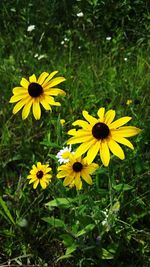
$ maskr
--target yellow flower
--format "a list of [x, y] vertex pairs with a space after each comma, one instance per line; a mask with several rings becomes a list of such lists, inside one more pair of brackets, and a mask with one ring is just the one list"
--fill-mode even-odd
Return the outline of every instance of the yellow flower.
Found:
[[35, 165], [33, 165], [29, 175], [28, 174], [27, 179], [30, 179], [29, 184], [33, 183], [33, 187], [35, 190], [40, 182], [41, 187], [44, 189], [48, 186], [50, 179], [51, 181], [52, 176], [51, 174], [47, 174], [51, 171], [51, 169], [48, 164], [44, 165], [43, 165], [39, 162], [38, 161], [37, 166]]
[[128, 105], [132, 104], [133, 101], [130, 99], [128, 100], [127, 100], [126, 104]]
[[74, 154], [70, 153], [69, 160], [69, 162], [58, 167], [58, 171], [57, 178], [65, 178], [63, 184], [64, 186], [68, 186], [71, 187], [76, 186], [77, 189], [81, 189], [82, 187], [82, 183], [81, 176], [85, 182], [91, 185], [92, 185], [92, 180], [90, 174], [91, 174], [98, 168], [98, 164], [93, 163], [89, 164], [87, 162], [86, 158], [76, 157]]
[[63, 127], [65, 123], [65, 120], [64, 119], [60, 119], [60, 123]]
[[132, 117], [123, 117], [113, 122], [115, 115], [115, 110], [110, 110], [105, 113], [105, 108], [101, 107], [98, 111], [98, 119], [90, 115], [89, 115], [87, 111], [83, 111], [83, 116], [87, 121], [80, 120], [74, 121], [73, 126], [79, 125], [82, 129], [77, 130], [73, 129], [67, 133], [74, 136], [70, 138], [67, 143], [70, 144], [82, 143], [77, 149], [75, 153], [77, 157], [78, 157], [87, 152], [87, 161], [89, 165], [92, 162], [98, 153], [100, 153], [100, 157], [104, 166], [108, 166], [110, 159], [110, 151], [116, 156], [123, 160], [125, 157], [124, 153], [122, 149], [118, 143], [125, 145], [132, 149], [134, 149], [132, 144], [126, 137], [137, 135], [141, 130], [138, 128], [131, 126], [126, 126], [120, 127], [130, 121]]
[[62, 90], [58, 88], [53, 87], [65, 81], [65, 77], [59, 77], [53, 78], [55, 74], [59, 71], [55, 71], [50, 74], [46, 72], [44, 72], [40, 75], [38, 79], [36, 78], [35, 74], [29, 77], [29, 82], [26, 78], [22, 78], [20, 83], [21, 87], [15, 87], [13, 90], [13, 94], [14, 94], [11, 98], [9, 102], [12, 103], [18, 102], [13, 109], [13, 114], [15, 114], [22, 108], [23, 108], [22, 113], [22, 118], [23, 120], [27, 118], [30, 112], [31, 107], [32, 105], [33, 114], [36, 120], [39, 120], [41, 116], [41, 109], [40, 104], [47, 110], [51, 110], [51, 105], [58, 106], [60, 106], [60, 103], [55, 101], [53, 96], [61, 95], [65, 95], [66, 93]]

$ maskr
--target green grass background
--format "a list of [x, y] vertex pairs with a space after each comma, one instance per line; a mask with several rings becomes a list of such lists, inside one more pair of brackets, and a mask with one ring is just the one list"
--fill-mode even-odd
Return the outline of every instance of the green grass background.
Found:
[[[27, 26], [32, 24], [31, 14], [25, 15], [30, 8], [31, 0], [26, 4], [26, 8], [21, 6], [21, 2], [17, 1], [11, 3], [1, 2], [1, 19], [3, 23], [2, 34], [0, 38], [0, 100], [0, 167], [1, 171], [0, 184], [0, 266], [12, 266], [63, 266], [128, 267], [150, 267], [150, 234], [149, 230], [150, 220], [149, 202], [150, 198], [149, 161], [149, 123], [150, 49], [149, 40], [139, 38], [137, 42], [128, 43], [123, 40], [121, 30], [113, 35], [110, 41], [103, 37], [102, 42], [89, 40], [82, 40], [83, 46], [71, 37], [75, 32], [71, 31], [70, 39], [64, 44], [47, 34], [39, 28], [32, 32], [27, 32]], [[141, 128], [142, 132], [137, 136], [131, 139], [135, 147], [134, 151], [124, 148], [126, 157], [124, 162], [113, 156], [108, 168], [101, 167], [93, 177], [93, 186], [84, 185], [82, 191], [78, 192], [74, 189], [63, 188], [62, 181], [56, 179], [57, 167], [56, 153], [64, 146], [68, 138], [67, 131], [72, 128], [71, 124], [74, 120], [82, 118], [82, 110], [86, 110], [95, 117], [99, 107], [116, 110], [116, 117], [131, 116], [132, 120], [130, 124]], [[66, 80], [60, 87], [66, 91], [66, 97], [57, 97], [61, 103], [61, 107], [54, 107], [52, 113], [42, 109], [42, 118], [36, 122], [31, 113], [27, 120], [22, 121], [20, 112], [12, 116], [13, 105], [9, 103], [13, 87], [18, 86], [22, 77], [28, 77], [34, 73], [38, 76], [43, 71], [51, 72], [58, 69], [60, 76], [64, 76]], [[33, 164], [37, 162], [48, 163], [53, 169], [53, 181], [45, 191], [39, 188], [35, 190], [29, 185], [26, 178]], [[106, 211], [108, 215], [107, 223], [103, 224]], [[61, 126], [60, 119], [65, 119], [65, 126]], [[130, 105], [125, 104], [129, 98], [133, 101]], [[98, 156], [95, 161], [101, 165]], [[44, 10], [46, 10], [47, 1], [45, 1]], [[77, 34], [81, 35], [80, 27]], [[39, 59], [40, 54], [44, 57]], [[11, 11], [13, 7], [16, 11]], [[21, 26], [16, 27], [16, 23]]]

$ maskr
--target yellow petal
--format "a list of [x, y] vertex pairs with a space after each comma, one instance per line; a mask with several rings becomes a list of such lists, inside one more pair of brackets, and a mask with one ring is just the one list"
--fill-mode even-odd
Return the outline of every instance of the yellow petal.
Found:
[[76, 129], [72, 129], [68, 131], [68, 134], [71, 135], [75, 135], [77, 131]]
[[89, 114], [87, 111], [83, 111], [82, 113], [84, 118], [92, 125], [96, 124], [98, 121], [97, 119], [90, 115]]
[[101, 142], [100, 149], [100, 155], [102, 162], [104, 166], [108, 166], [109, 164], [110, 158], [110, 154], [109, 149], [107, 143], [108, 142], [104, 140]]
[[37, 82], [41, 85], [42, 85], [42, 84], [46, 78], [49, 74], [50, 73], [45, 72], [41, 73], [41, 75], [39, 77]]
[[33, 100], [31, 98], [26, 105], [25, 103], [25, 105], [22, 111], [22, 119], [24, 120], [28, 117], [32, 104]]
[[75, 137], [77, 136], [73, 137], [71, 137], [67, 142], [67, 144], [73, 144], [85, 142], [83, 143], [88, 142], [94, 139], [93, 138], [92, 136], [87, 136], [85, 135], [83, 136], [80, 137], [80, 136]]
[[43, 190], [44, 189], [47, 187], [47, 183], [42, 179], [40, 179], [40, 184]]
[[53, 169], [50, 167], [46, 167], [45, 173], [47, 173], [51, 171]]
[[119, 144], [116, 144], [118, 143], [113, 140], [111, 138], [108, 142], [109, 150], [110, 148], [111, 152], [122, 160], [125, 158], [124, 152], [123, 151]]
[[33, 108], [33, 114], [36, 120], [39, 120], [41, 116], [41, 110], [40, 106], [39, 101], [35, 100], [33, 103], [32, 110]]
[[18, 95], [13, 95], [10, 100], [9, 102], [12, 103], [17, 102], [22, 99], [26, 98], [28, 95], [26, 92], [25, 93]]
[[92, 163], [85, 168], [88, 170], [89, 174], [91, 174], [96, 171], [97, 168], [98, 170], [99, 165], [95, 163]]
[[29, 81], [27, 80], [28, 79], [22, 78], [20, 84], [20, 85], [26, 89], [28, 89], [29, 83]]
[[86, 142], [81, 144], [77, 149], [75, 152], [75, 156], [78, 157], [79, 157], [83, 154], [94, 144], [95, 144], [95, 140], [93, 138], [90, 142]]
[[111, 129], [115, 129], [125, 124], [133, 118], [131, 117], [126, 117], [128, 116], [124, 117], [123, 117], [115, 121], [109, 125], [110, 130]]
[[87, 162], [88, 164], [92, 163], [92, 162], [95, 158], [99, 150], [100, 146], [100, 141], [96, 141], [95, 144], [92, 145], [89, 149], [87, 153], [87, 158], [86, 156]]
[[121, 137], [129, 137], [134, 136], [140, 133], [141, 131], [142, 130], [138, 128], [133, 126], [124, 126], [114, 131], [115, 134], [116, 132], [118, 136], [119, 135]]
[[87, 122], [82, 120], [77, 120], [71, 124], [74, 126], [76, 126], [76, 125], [80, 126], [85, 129], [89, 129], [87, 130], [91, 129], [91, 125]]
[[88, 170], [84, 169], [81, 171], [81, 175], [86, 182], [91, 185], [92, 185], [93, 182], [91, 177], [87, 171]]
[[46, 90], [44, 90], [44, 94], [47, 95], [51, 95], [55, 96], [60, 95], [64, 95], [65, 96], [66, 95], [65, 91], [62, 90], [58, 88], [50, 88]]
[[51, 81], [46, 84], [44, 82], [43, 86], [45, 86], [45, 90], [47, 88], [51, 88], [61, 83], [66, 80], [64, 77], [58, 77], [51, 80]]
[[49, 104], [46, 100], [46, 96], [45, 98], [41, 98], [40, 101], [40, 102], [45, 109], [46, 110], [51, 110], [51, 108]]
[[43, 83], [43, 86], [46, 86], [49, 81], [59, 72], [57, 71], [53, 71], [52, 73], [48, 75], [48, 76]]
[[41, 162], [37, 162], [37, 168], [40, 169], [41, 169], [42, 165]]
[[29, 97], [25, 98], [24, 98], [17, 103], [13, 109], [13, 114], [15, 114], [28, 102], [29, 98]]
[[104, 123], [107, 125], [110, 125], [108, 124], [112, 123], [113, 119], [114, 120], [116, 112], [114, 111], [116, 110], [109, 110], [107, 113], [106, 111]]
[[77, 189], [81, 189], [81, 185], [80, 172], [77, 172], [75, 176], [75, 181], [74, 182]]
[[29, 182], [29, 184], [30, 184], [36, 181], [37, 179], [37, 177], [32, 178]]
[[67, 176], [64, 180], [63, 185], [65, 186], [69, 186], [67, 185], [71, 184], [72, 180], [73, 182], [74, 177], [73, 176], [71, 177], [72, 176]]
[[18, 95], [25, 93], [25, 92], [28, 93], [28, 90], [26, 88], [20, 87], [17, 87], [13, 88], [13, 94], [17, 95], [20, 94]]
[[33, 75], [29, 77], [29, 79], [30, 83], [35, 82], [36, 84], [37, 80], [35, 74], [33, 74]]
[[38, 179], [34, 182], [33, 187], [35, 189], [36, 189], [39, 183], [39, 179]]
[[47, 95], [46, 97], [45, 95], [47, 103], [49, 103], [51, 105], [60, 106], [60, 103], [59, 102], [55, 102], [54, 98], [50, 96]]
[[57, 178], [62, 178], [66, 177], [67, 173], [66, 171], [61, 171], [57, 174]]
[[93, 139], [92, 130], [87, 129], [89, 130], [84, 129], [80, 129], [74, 132], [75, 137], [80, 137], [87, 136], [91, 136]]
[[98, 117], [99, 115], [100, 121], [101, 122], [105, 121], [104, 120], [105, 108], [103, 107], [99, 109], [97, 113]]
[[134, 149], [134, 148], [131, 142], [127, 139], [123, 137], [121, 137], [118, 135], [114, 136], [112, 136], [112, 138], [114, 141], [118, 141], [117, 142], [127, 146], [128, 147], [132, 149]]

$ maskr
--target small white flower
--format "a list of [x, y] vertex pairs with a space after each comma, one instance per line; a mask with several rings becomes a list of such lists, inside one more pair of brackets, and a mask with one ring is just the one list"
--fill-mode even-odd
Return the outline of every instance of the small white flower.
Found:
[[124, 61], [127, 61], [129, 59], [125, 58], [124, 57]]
[[69, 162], [69, 155], [71, 152], [71, 145], [68, 145], [70, 146], [63, 147], [63, 149], [58, 152], [56, 156], [57, 159], [58, 157], [58, 161], [60, 164]]
[[70, 41], [69, 40], [69, 38], [65, 37], [64, 40], [66, 42]]
[[64, 45], [65, 42], [63, 41], [61, 41], [61, 45]]
[[83, 17], [84, 16], [83, 12], [80, 12], [76, 14], [78, 18], [79, 17]]
[[34, 30], [35, 29], [35, 25], [30, 25], [29, 27], [28, 25], [27, 31], [30, 32]]
[[105, 38], [107, 39], [105, 40], [110, 41], [111, 39], [111, 37], [109, 36]]

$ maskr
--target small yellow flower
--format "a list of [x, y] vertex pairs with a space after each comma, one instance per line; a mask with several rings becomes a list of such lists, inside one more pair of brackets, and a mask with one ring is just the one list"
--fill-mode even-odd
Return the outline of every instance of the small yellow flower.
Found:
[[38, 79], [36, 78], [35, 74], [29, 77], [29, 82], [26, 78], [22, 78], [20, 83], [21, 87], [15, 87], [13, 90], [13, 94], [14, 94], [11, 98], [9, 102], [12, 103], [18, 102], [13, 109], [13, 114], [15, 114], [22, 108], [23, 108], [22, 113], [22, 118], [23, 120], [27, 118], [30, 112], [31, 106], [32, 108], [33, 114], [36, 120], [39, 120], [41, 116], [41, 108], [40, 103], [45, 109], [46, 110], [51, 110], [51, 106], [60, 106], [60, 103], [55, 101], [53, 96], [61, 95], [65, 95], [66, 94], [63, 90], [53, 87], [65, 81], [65, 77], [59, 77], [53, 78], [57, 73], [59, 71], [55, 71], [50, 74], [46, 72], [44, 72], [40, 75]]
[[76, 157], [75, 154], [70, 153], [69, 160], [67, 163], [62, 165], [58, 167], [58, 171], [57, 178], [65, 178], [63, 184], [64, 186], [75, 187], [80, 190], [82, 187], [82, 183], [81, 176], [85, 182], [91, 185], [93, 183], [90, 175], [98, 168], [98, 164], [93, 163], [89, 164], [87, 162], [86, 158]]
[[63, 127], [65, 123], [65, 120], [64, 119], [60, 119], [60, 123]]
[[128, 99], [126, 103], [128, 105], [132, 104], [133, 101], [130, 99]]
[[43, 165], [39, 162], [38, 161], [37, 166], [35, 165], [33, 165], [29, 175], [28, 174], [27, 179], [30, 179], [29, 184], [33, 183], [33, 187], [35, 190], [40, 182], [41, 187], [44, 189], [47, 187], [52, 177], [52, 175], [51, 174], [47, 174], [53, 169], [50, 168], [48, 164], [44, 165]]
[[105, 108], [101, 107], [97, 112], [98, 118], [92, 117], [94, 116], [89, 115], [87, 111], [83, 111], [83, 117], [88, 121], [78, 120], [73, 123], [74, 126], [78, 125], [83, 128], [78, 130], [74, 129], [71, 130], [67, 133], [73, 136], [68, 140], [67, 144], [73, 144], [82, 143], [77, 149], [75, 153], [77, 157], [82, 155], [87, 152], [87, 161], [89, 165], [95, 158], [98, 153], [100, 154], [100, 157], [104, 166], [108, 166], [110, 161], [110, 151], [116, 156], [122, 160], [126, 157], [121, 147], [118, 143], [125, 145], [134, 150], [132, 143], [125, 137], [130, 137], [138, 134], [141, 130], [138, 128], [131, 126], [122, 126], [132, 119], [129, 117], [123, 117], [114, 121], [115, 116], [116, 112], [114, 110], [110, 110], [105, 113]]

